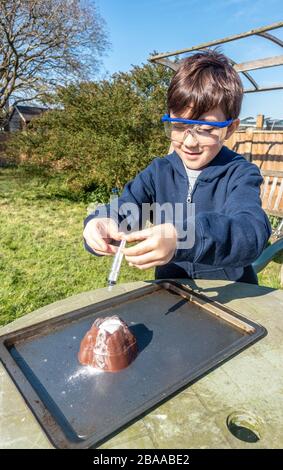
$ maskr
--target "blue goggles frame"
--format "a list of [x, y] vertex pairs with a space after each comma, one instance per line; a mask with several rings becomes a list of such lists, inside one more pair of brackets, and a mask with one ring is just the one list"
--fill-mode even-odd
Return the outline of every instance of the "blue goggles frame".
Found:
[[211, 121], [195, 120], [191, 120], [180, 118], [170, 118], [170, 114], [165, 114], [161, 119], [162, 122], [178, 122], [186, 124], [203, 125], [209, 125], [220, 128], [228, 127], [229, 125], [233, 123], [234, 120], [232, 119], [225, 121]]

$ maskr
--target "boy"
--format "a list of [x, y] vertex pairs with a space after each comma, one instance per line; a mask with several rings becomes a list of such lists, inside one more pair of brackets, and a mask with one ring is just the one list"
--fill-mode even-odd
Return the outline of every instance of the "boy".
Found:
[[[133, 203], [138, 209], [138, 220], [132, 218], [130, 224], [133, 232], [126, 234], [121, 232], [118, 225], [128, 214], [122, 209], [116, 217], [110, 216], [109, 205], [87, 217], [85, 221], [84, 238], [86, 247], [93, 255], [113, 255], [117, 249], [117, 241], [123, 239], [137, 244], [124, 249], [125, 258], [130, 265], [142, 269], [155, 268], [155, 278], [192, 278], [223, 279], [253, 283], [258, 283], [251, 264], [262, 252], [271, 233], [269, 221], [261, 207], [260, 194], [261, 176], [258, 168], [224, 146], [224, 140], [228, 139], [238, 127], [243, 91], [241, 80], [225, 56], [215, 51], [205, 51], [193, 55], [183, 60], [169, 87], [167, 100], [168, 114], [163, 117], [166, 134], [170, 139], [173, 152], [163, 158], [156, 158], [127, 185], [118, 201], [118, 211], [124, 203]], [[182, 224], [164, 220], [147, 229], [133, 230], [140, 227], [142, 206], [150, 203], [194, 205], [195, 217], [183, 216]], [[184, 245], [179, 244], [185, 231], [194, 242]]]

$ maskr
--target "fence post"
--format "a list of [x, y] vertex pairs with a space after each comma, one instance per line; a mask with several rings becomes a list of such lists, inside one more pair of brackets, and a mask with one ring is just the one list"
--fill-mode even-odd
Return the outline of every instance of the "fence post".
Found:
[[245, 133], [245, 138], [244, 153], [244, 157], [250, 162], [252, 162], [252, 158], [253, 136], [253, 130], [251, 129], [247, 129]]
[[256, 123], [256, 128], [259, 129], [263, 129], [264, 123], [264, 115], [260, 114], [258, 116], [257, 114]]

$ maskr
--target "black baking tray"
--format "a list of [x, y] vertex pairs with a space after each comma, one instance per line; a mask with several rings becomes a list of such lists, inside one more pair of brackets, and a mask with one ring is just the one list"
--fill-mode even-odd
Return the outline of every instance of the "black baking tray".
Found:
[[[69, 312], [57, 317], [0, 337], [0, 359], [54, 446], [58, 448], [86, 448], [95, 447], [124, 427], [184, 387], [193, 382], [262, 337], [267, 333], [264, 327], [251, 321], [230, 309], [199, 294], [173, 280], [156, 281], [136, 290]], [[81, 340], [96, 318], [108, 316], [116, 314], [126, 321], [138, 340], [139, 355], [129, 367], [119, 372], [89, 373], [89, 369], [78, 364], [77, 355]]]

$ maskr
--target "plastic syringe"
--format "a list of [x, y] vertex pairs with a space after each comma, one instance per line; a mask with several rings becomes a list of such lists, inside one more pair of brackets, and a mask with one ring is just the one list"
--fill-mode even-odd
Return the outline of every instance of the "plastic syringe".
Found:
[[107, 280], [108, 286], [108, 290], [111, 290], [114, 285], [116, 284], [118, 277], [123, 257], [123, 250], [126, 244], [126, 240], [122, 240], [114, 257], [114, 259], [111, 268], [110, 273]]

